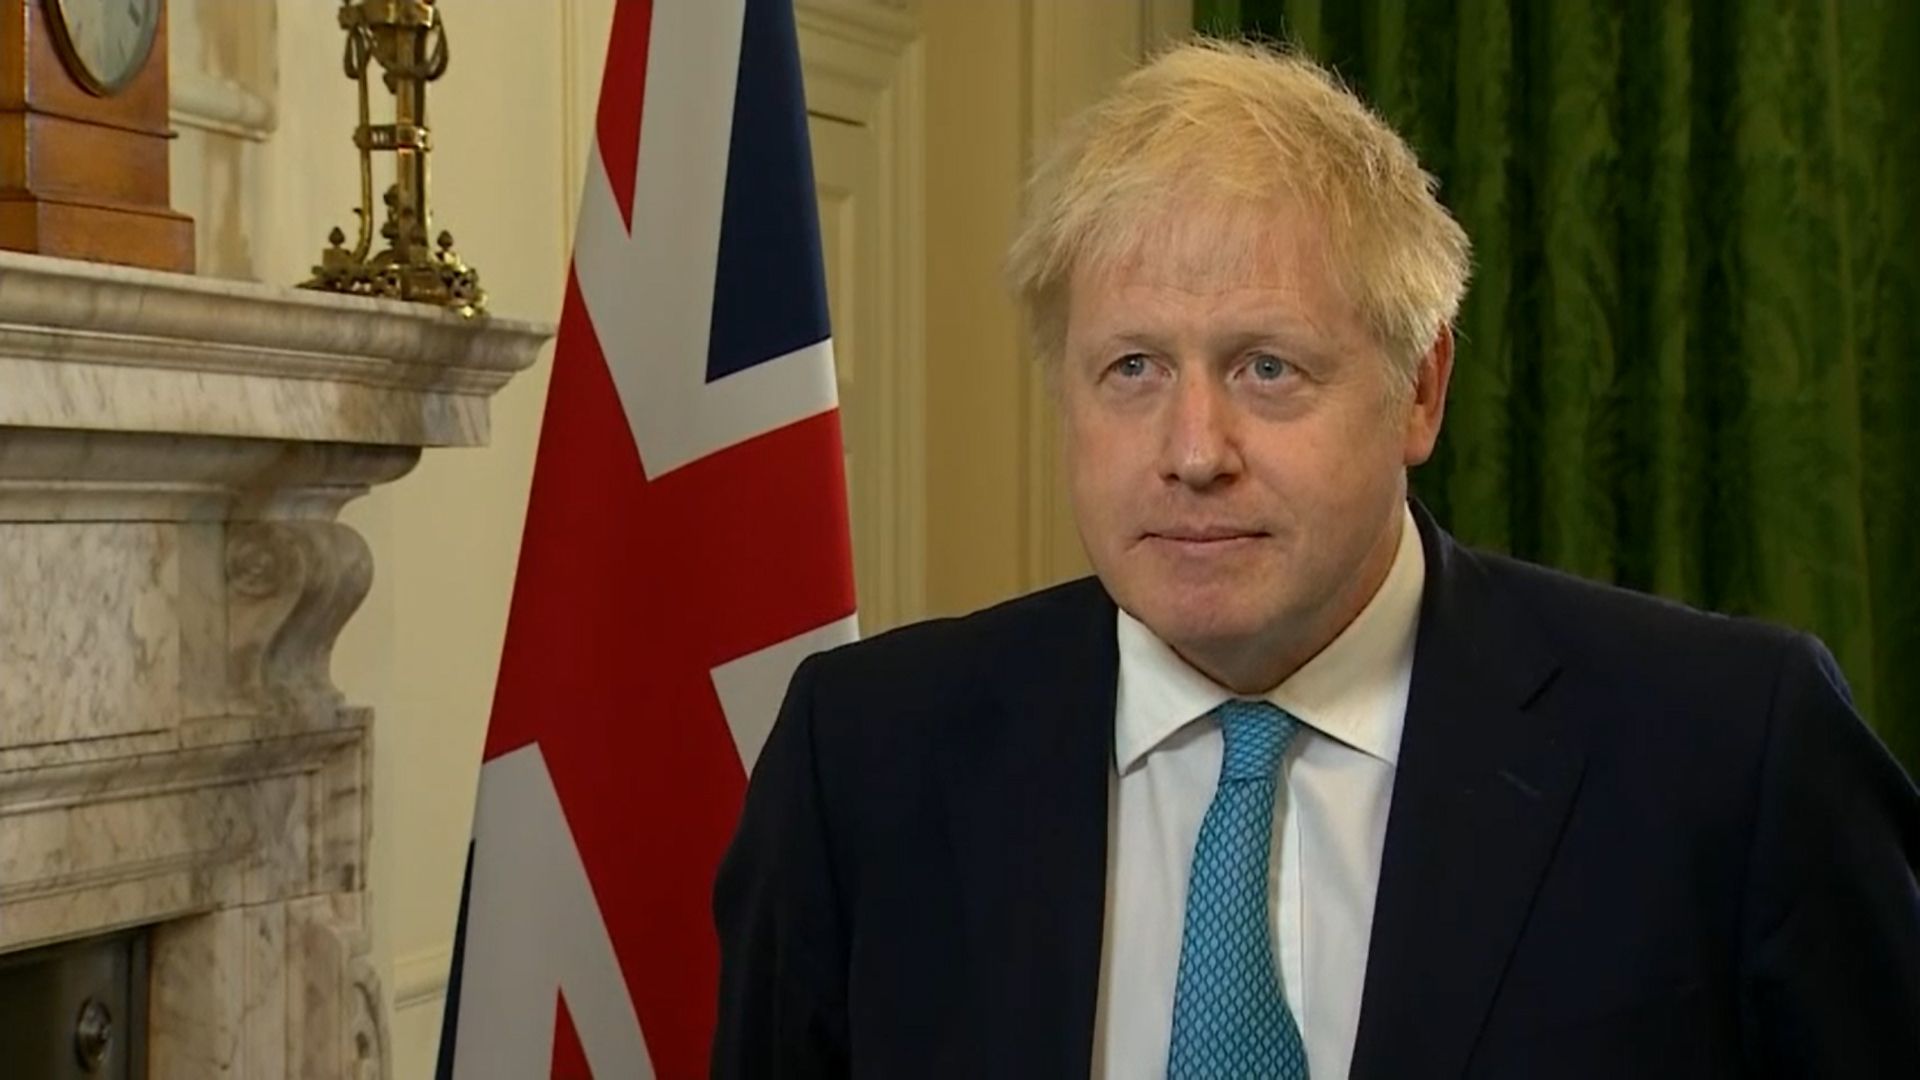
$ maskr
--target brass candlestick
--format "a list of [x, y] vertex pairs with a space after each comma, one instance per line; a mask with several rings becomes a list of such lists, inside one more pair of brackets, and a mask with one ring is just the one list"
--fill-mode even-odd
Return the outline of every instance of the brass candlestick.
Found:
[[[446, 30], [433, 0], [342, 0], [337, 18], [347, 37], [343, 63], [346, 75], [358, 83], [359, 122], [353, 138], [359, 152], [361, 191], [358, 234], [354, 247], [347, 249], [345, 232], [336, 226], [313, 276], [301, 287], [443, 305], [471, 316], [484, 309], [485, 297], [476, 271], [459, 260], [451, 234], [442, 230], [429, 246], [432, 223], [428, 196], [431, 141], [427, 121], [427, 85], [445, 73], [449, 54]], [[374, 255], [372, 154], [377, 151], [394, 153], [396, 181], [385, 193], [386, 220], [379, 232], [388, 247]], [[368, 82], [373, 60], [382, 68], [384, 85], [394, 95], [394, 123], [372, 124]]]

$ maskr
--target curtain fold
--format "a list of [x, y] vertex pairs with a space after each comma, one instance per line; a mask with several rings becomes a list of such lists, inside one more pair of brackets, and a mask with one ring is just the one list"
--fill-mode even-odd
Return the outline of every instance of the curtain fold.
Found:
[[1414, 474], [1415, 490], [1463, 540], [1705, 607], [1787, 623], [1818, 634], [1842, 662], [1862, 711], [1910, 770], [1920, 771], [1920, 496], [1910, 470], [1920, 443], [1920, 4], [1899, 0], [1249, 0], [1196, 0], [1200, 30], [1290, 42], [1332, 66], [1411, 140], [1476, 245], [1475, 277], [1460, 319], [1461, 341], [1445, 433], [1436, 460]]

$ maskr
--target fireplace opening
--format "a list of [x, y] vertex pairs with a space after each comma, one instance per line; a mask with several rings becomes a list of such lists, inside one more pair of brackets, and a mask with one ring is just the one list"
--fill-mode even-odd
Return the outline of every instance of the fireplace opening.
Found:
[[149, 970], [147, 932], [142, 929], [0, 955], [0, 1076], [13, 1080], [142, 1080], [146, 1075], [147, 990]]

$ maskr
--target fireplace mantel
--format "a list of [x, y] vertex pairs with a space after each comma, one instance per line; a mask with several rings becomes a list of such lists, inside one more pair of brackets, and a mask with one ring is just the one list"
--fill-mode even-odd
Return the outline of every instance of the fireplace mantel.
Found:
[[385, 1077], [388, 1058], [378, 982], [368, 961], [366, 870], [370, 816], [369, 710], [344, 701], [328, 673], [333, 642], [368, 590], [373, 566], [365, 542], [334, 518], [344, 503], [409, 471], [424, 448], [483, 445], [490, 396], [537, 356], [549, 327], [420, 307], [0, 252], [0, 953], [139, 926], [150, 926], [149, 1075], [155, 1078]]

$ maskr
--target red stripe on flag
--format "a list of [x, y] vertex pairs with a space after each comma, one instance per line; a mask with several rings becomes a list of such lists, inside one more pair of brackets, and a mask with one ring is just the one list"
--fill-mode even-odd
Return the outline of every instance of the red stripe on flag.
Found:
[[827, 412], [752, 439], [658, 480], [650, 493], [666, 522], [699, 523], [698, 530], [683, 529], [676, 560], [683, 572], [663, 583], [673, 595], [672, 610], [687, 613], [688, 628], [706, 666], [715, 666], [854, 613], [855, 599], [844, 569], [852, 564], [838, 413]]
[[718, 953], [709, 913], [710, 883], [737, 819], [746, 780], [709, 674], [712, 666], [846, 616], [854, 610], [837, 419], [830, 413], [748, 440], [649, 483], [576, 282], [570, 279], [536, 465], [520, 565], [486, 752], [488, 759], [538, 740], [623, 970], [658, 1076], [703, 1075], [714, 1022]]
[[653, 9], [653, 0], [618, 0], [615, 6], [601, 88], [596, 124], [597, 144], [623, 221], [631, 231], [637, 162]]
[[550, 1080], [593, 1080], [593, 1076], [564, 997], [557, 996], [555, 1032], [551, 1066], [549, 1072]]

